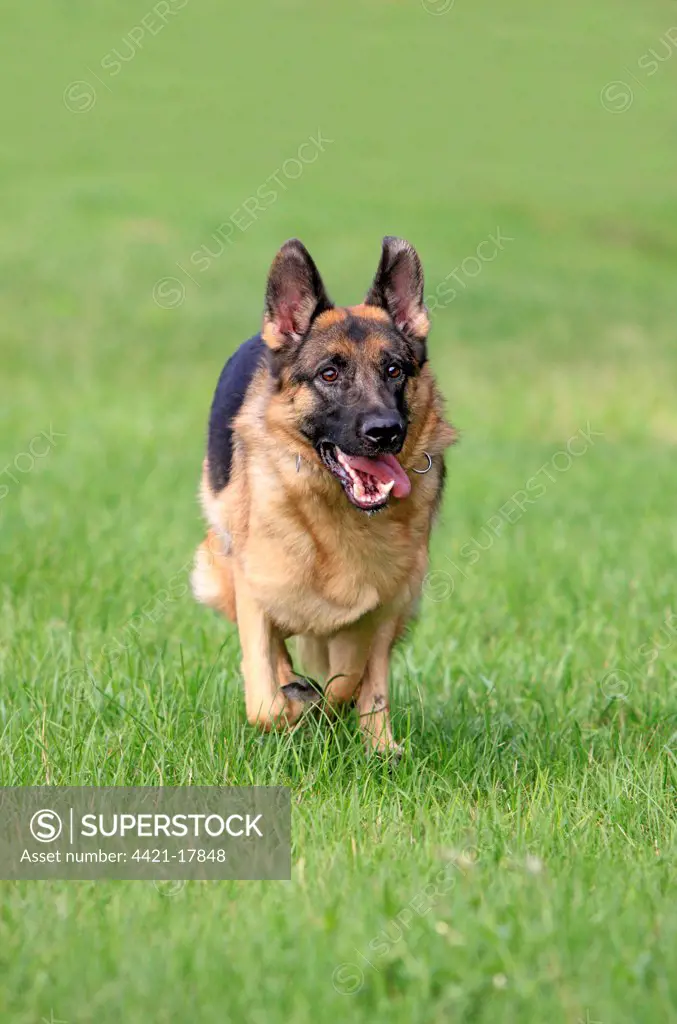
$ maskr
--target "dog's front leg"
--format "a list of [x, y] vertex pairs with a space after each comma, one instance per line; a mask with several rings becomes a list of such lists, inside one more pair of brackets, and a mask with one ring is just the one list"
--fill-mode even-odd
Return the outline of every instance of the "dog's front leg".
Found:
[[283, 657], [284, 641], [272, 622], [253, 596], [241, 572], [237, 570], [235, 574], [235, 595], [238, 627], [242, 652], [242, 671], [244, 680], [247, 718], [250, 724], [257, 725], [266, 730], [292, 724], [297, 721], [304, 706], [300, 702], [288, 700], [278, 685], [278, 668]]
[[394, 741], [391, 730], [389, 710], [388, 679], [390, 656], [391, 649], [398, 632], [399, 618], [395, 618], [381, 624], [373, 639], [366, 668], [357, 699], [357, 706], [360, 718], [360, 724], [368, 751], [382, 753], [390, 752], [400, 755], [401, 749]]

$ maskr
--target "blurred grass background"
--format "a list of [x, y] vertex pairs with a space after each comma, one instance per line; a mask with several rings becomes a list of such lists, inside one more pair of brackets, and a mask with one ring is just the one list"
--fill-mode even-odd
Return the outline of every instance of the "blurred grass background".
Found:
[[[283, 782], [294, 786], [295, 878], [287, 885], [190, 886], [169, 900], [149, 885], [2, 885], [0, 1016], [16, 1024], [54, 1017], [68, 1022], [309, 1019], [321, 1012], [367, 1020], [675, 1020], [674, 810], [675, 654], [665, 623], [674, 601], [675, 525], [677, 185], [675, 125], [674, 2], [625, 0], [567, 3], [386, 0], [328, 8], [301, 0], [249, 6], [203, 1], [10, 3], [3, 10], [0, 128], [0, 488], [0, 781], [4, 784]], [[457, 298], [433, 313], [432, 358], [463, 441], [450, 455], [447, 499], [433, 549], [433, 567], [454, 577], [428, 596], [412, 642], [395, 657], [393, 706], [409, 752], [396, 780], [363, 763], [355, 735], [260, 742], [244, 728], [234, 633], [185, 597], [167, 602], [136, 631], [128, 624], [186, 564], [203, 531], [195, 497], [210, 395], [225, 357], [258, 327], [268, 264], [286, 237], [303, 238], [337, 302], [359, 301], [369, 284], [385, 233], [407, 236], [423, 256], [428, 296], [455, 272]], [[420, 926], [391, 947], [352, 995], [331, 981], [341, 963], [354, 961], [439, 868], [469, 843], [478, 856]], [[478, 540], [488, 519], [582, 428], [604, 435], [469, 567], [462, 548]], [[329, 143], [295, 181], [281, 172], [279, 196], [201, 272], [189, 258], [229, 221], [317, 132]], [[496, 230], [511, 241], [473, 278], [459, 269]], [[14, 464], [38, 434], [64, 435], [26, 473]], [[181, 303], [163, 307], [157, 282], [179, 280]], [[101, 647], [123, 637], [126, 656], [111, 667]]]

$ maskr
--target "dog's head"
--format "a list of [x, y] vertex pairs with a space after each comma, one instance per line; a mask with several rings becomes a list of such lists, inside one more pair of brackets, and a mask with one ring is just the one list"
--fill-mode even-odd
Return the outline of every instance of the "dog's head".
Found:
[[405, 442], [409, 425], [411, 396], [426, 356], [425, 344], [430, 322], [423, 301], [423, 272], [416, 250], [402, 238], [384, 238], [381, 260], [364, 304], [339, 309], [331, 303], [313, 260], [301, 242], [292, 239], [281, 248], [273, 262], [268, 280], [262, 336], [271, 351], [271, 366], [276, 385], [288, 408], [287, 423], [313, 447], [326, 470], [338, 480], [350, 502], [358, 508], [370, 512], [384, 507], [391, 497], [404, 499], [412, 486], [397, 457]]

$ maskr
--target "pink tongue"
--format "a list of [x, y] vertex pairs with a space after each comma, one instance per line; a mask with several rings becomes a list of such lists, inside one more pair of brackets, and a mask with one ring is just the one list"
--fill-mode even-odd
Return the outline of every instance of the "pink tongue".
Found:
[[404, 498], [411, 492], [411, 483], [407, 475], [394, 455], [386, 454], [373, 459], [356, 456], [348, 456], [343, 452], [343, 456], [353, 469], [371, 476], [383, 483], [394, 482], [392, 493], [395, 498]]

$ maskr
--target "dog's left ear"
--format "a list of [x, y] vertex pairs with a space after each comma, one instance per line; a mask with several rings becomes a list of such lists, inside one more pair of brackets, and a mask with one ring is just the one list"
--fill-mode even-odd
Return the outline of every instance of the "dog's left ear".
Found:
[[262, 336], [265, 343], [274, 350], [299, 341], [307, 332], [312, 322], [320, 313], [332, 308], [333, 304], [327, 295], [317, 267], [303, 244], [297, 239], [291, 239], [284, 244], [277, 254], [270, 269], [267, 286]]
[[388, 236], [383, 239], [381, 259], [374, 280], [365, 300], [365, 304], [379, 306], [388, 312], [396, 327], [406, 336], [423, 345], [428, 335], [430, 324], [423, 297], [424, 291], [424, 280], [421, 262], [415, 248], [404, 239]]

